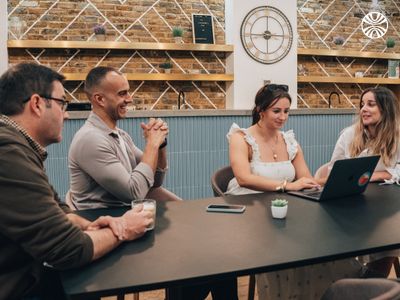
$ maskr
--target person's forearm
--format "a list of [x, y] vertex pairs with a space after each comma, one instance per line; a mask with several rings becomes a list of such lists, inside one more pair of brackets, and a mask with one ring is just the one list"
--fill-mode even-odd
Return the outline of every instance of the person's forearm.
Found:
[[75, 225], [82, 229], [83, 230], [85, 230], [91, 222], [75, 214], [71, 213], [67, 214], [68, 219]]
[[93, 244], [93, 255], [92, 260], [95, 260], [103, 256], [123, 242], [119, 241], [110, 228], [104, 228], [99, 230], [93, 231], [85, 231], [86, 234], [89, 235], [92, 240]]
[[167, 154], [166, 147], [163, 148], [159, 150], [159, 151], [157, 167], [161, 169], [165, 169], [167, 166]]
[[147, 143], [144, 149], [141, 161], [142, 162], [147, 164], [152, 168], [153, 172], [155, 172], [157, 167], [158, 161], [159, 152], [158, 145], [150, 144], [152, 143]]
[[371, 181], [384, 181], [386, 178], [387, 180], [392, 178], [392, 176], [389, 172], [385, 171], [378, 171], [374, 172], [371, 178]]
[[263, 191], [276, 191], [276, 188], [282, 184], [282, 182], [277, 180], [271, 180], [261, 176], [253, 174], [246, 174], [242, 176], [238, 175], [236, 177], [238, 184], [242, 187], [254, 190]]
[[328, 177], [323, 177], [321, 178], [315, 178], [316, 181], [319, 185], [324, 186], [326, 183]]

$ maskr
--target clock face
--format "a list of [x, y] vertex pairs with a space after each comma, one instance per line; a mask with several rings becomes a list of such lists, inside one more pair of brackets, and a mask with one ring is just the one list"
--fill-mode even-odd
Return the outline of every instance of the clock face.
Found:
[[266, 64], [272, 64], [278, 62], [286, 56], [290, 50], [293, 39], [293, 35], [292, 28], [288, 19], [280, 10], [270, 6], [260, 6], [250, 11], [245, 17], [241, 26], [241, 38], [242, 44], [248, 55], [257, 61]]

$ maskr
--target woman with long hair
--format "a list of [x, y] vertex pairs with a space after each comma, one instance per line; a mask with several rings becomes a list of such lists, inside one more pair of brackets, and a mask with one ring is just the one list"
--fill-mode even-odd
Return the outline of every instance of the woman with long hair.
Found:
[[389, 180], [392, 182], [399, 181], [400, 173], [400, 105], [398, 100], [392, 91], [384, 87], [378, 87], [376, 88], [369, 88], [364, 91], [361, 96], [359, 116], [355, 123], [351, 126], [343, 130], [336, 144], [329, 166], [331, 168], [336, 160], [341, 159], [371, 155], [380, 155], [381, 157], [370, 180], [373, 181], [380, 181]]
[[[288, 118], [291, 101], [287, 86], [270, 84], [261, 88], [256, 94], [252, 125], [248, 128], [240, 128], [237, 124], [233, 124], [227, 136], [229, 141], [230, 160], [235, 178], [231, 180], [226, 193], [235, 195], [271, 191], [297, 190], [317, 187], [318, 183], [313, 179], [305, 161], [301, 147], [297, 142], [291, 130], [285, 132], [281, 130]], [[333, 281], [349, 276], [357, 276], [362, 266], [354, 259], [337, 261], [331, 265], [325, 264], [320, 264], [304, 267], [257, 275], [257, 286], [259, 299], [319, 299]]]
[[318, 186], [317, 182], [312, 177], [304, 159], [302, 150], [295, 138], [292, 129], [285, 132], [281, 131], [288, 118], [291, 101], [287, 85], [268, 84], [261, 88], [257, 93], [255, 99], [255, 105], [252, 115], [253, 119], [252, 126], [248, 128], [240, 128], [237, 124], [233, 124], [227, 136], [229, 142], [230, 162], [235, 178], [230, 181], [226, 194], [244, 194], [271, 191], [299, 190]]
[[[381, 155], [380, 159], [370, 180], [374, 182], [384, 181], [387, 183], [395, 183], [399, 184], [400, 176], [400, 106], [399, 101], [392, 91], [385, 87], [367, 88], [361, 95], [359, 116], [354, 124], [344, 129], [339, 138], [334, 149], [328, 169], [329, 172], [335, 161], [341, 159], [374, 155]], [[400, 254], [398, 250], [393, 251], [389, 251], [363, 257], [358, 259], [366, 263], [367, 268], [364, 277], [386, 277], [388, 276], [394, 260]]]

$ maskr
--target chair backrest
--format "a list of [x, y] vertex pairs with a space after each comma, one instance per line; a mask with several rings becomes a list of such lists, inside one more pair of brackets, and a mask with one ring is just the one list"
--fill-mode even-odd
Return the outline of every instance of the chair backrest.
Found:
[[212, 187], [214, 194], [214, 196], [218, 197], [219, 196], [223, 196], [227, 189], [229, 182], [234, 176], [232, 168], [229, 165], [218, 170], [212, 175], [211, 180]]
[[319, 167], [317, 171], [315, 172], [314, 177], [316, 179], [324, 178], [328, 176], [328, 169], [329, 163], [330, 162], [326, 163]]

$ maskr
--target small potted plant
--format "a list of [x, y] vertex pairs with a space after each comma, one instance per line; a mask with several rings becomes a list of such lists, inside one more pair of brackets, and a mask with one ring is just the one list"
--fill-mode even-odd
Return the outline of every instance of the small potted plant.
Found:
[[182, 39], [184, 31], [183, 30], [181, 27], [174, 27], [172, 30], [172, 36], [174, 37], [175, 43], [182, 43]]
[[173, 66], [171, 62], [168, 59], [166, 62], [162, 63], [159, 65], [161, 69], [162, 68], [164, 71], [164, 73], [171, 73], [172, 66]]
[[276, 199], [272, 201], [271, 202], [271, 210], [273, 218], [281, 219], [285, 218], [287, 213], [288, 201], [284, 199]]
[[[399, 61], [397, 60], [393, 60], [389, 59], [388, 62], [388, 78], [394, 79], [398, 79], [399, 77]], [[391, 37], [389, 37], [386, 41], [386, 45], [388, 49], [391, 49], [395, 47], [395, 39]]]
[[333, 38], [333, 42], [334, 44], [339, 46], [344, 44], [345, 40], [342, 36], [336, 36]]
[[395, 46], [395, 39], [391, 37], [390, 37], [386, 40], [386, 44], [387, 48], [394, 48]]
[[97, 24], [93, 29], [94, 35], [95, 33], [96, 40], [101, 41], [105, 41], [106, 37], [106, 30], [105, 26], [101, 24]]

